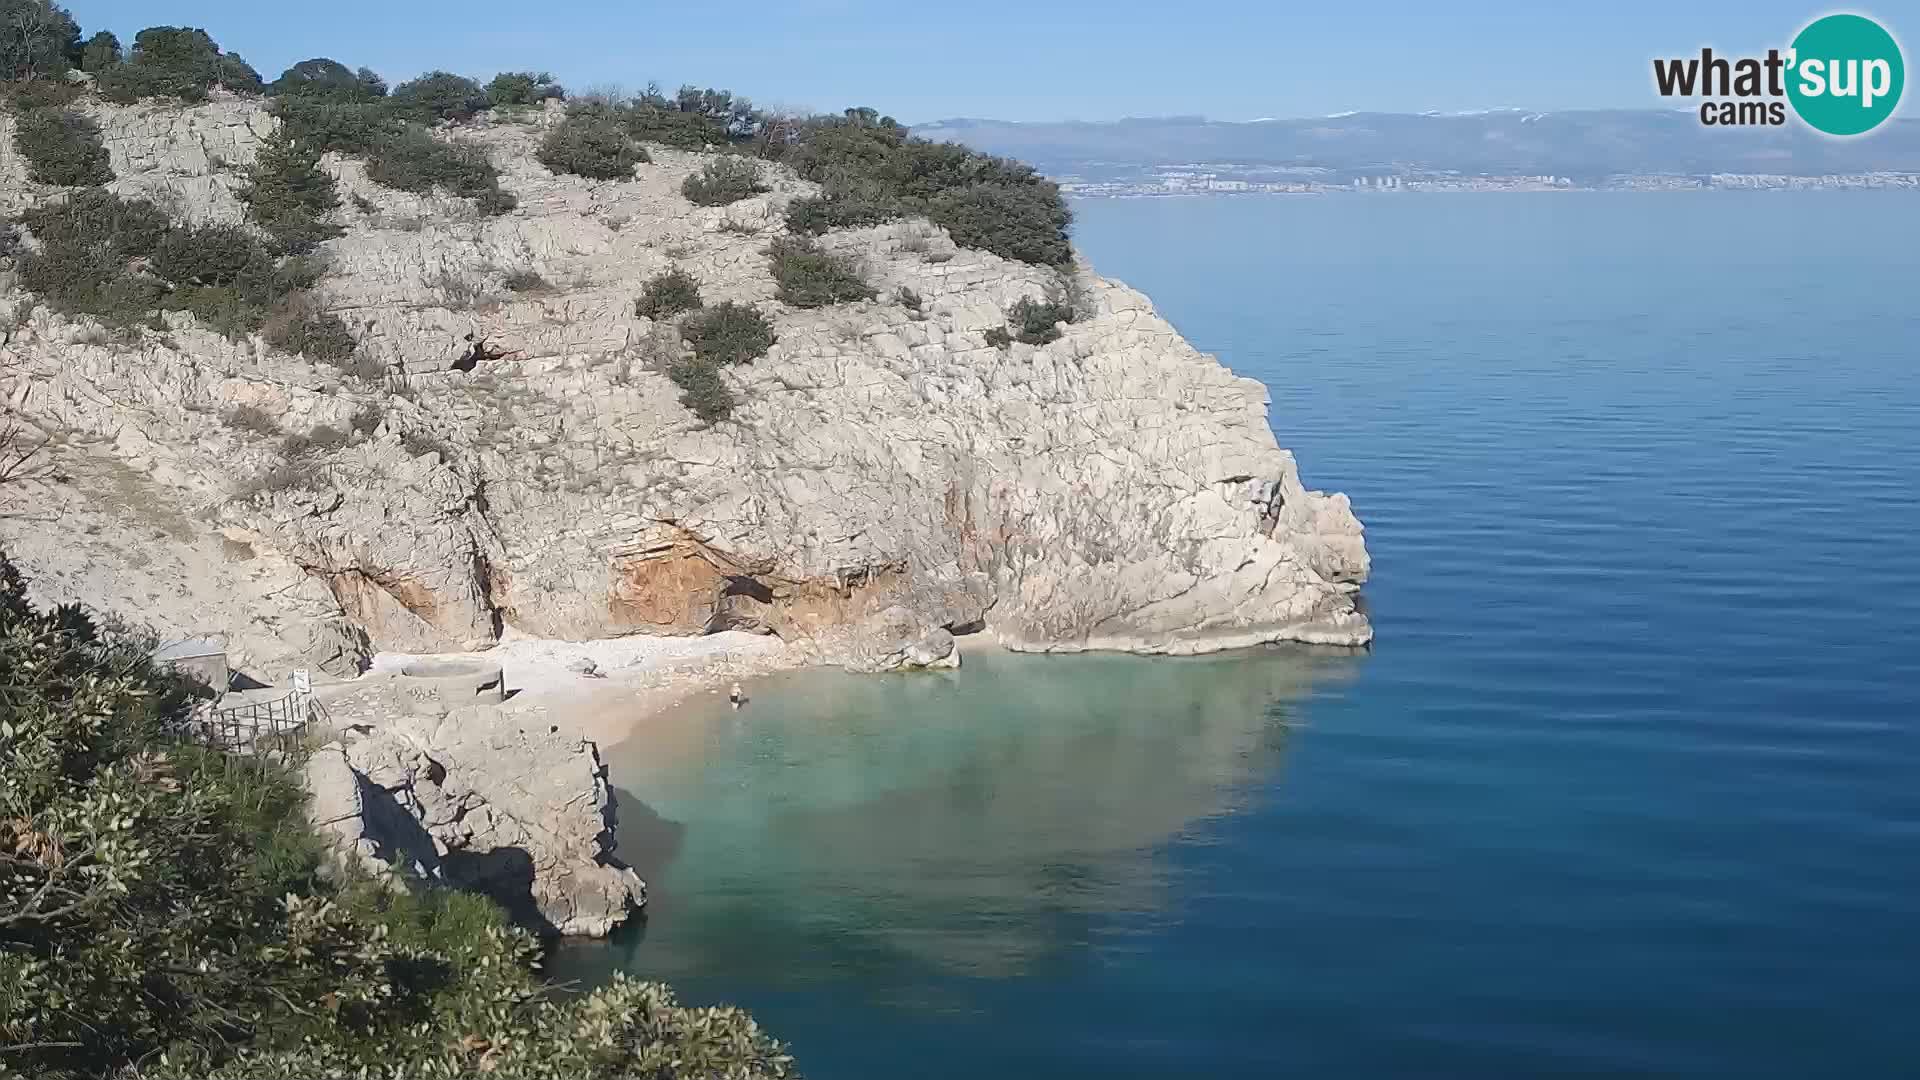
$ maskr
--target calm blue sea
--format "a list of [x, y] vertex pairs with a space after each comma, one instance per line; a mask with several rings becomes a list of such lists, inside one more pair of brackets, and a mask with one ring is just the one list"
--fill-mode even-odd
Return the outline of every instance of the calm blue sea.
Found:
[[1079, 204], [1078, 243], [1101, 271], [1142, 289], [1196, 345], [1272, 388], [1271, 422], [1312, 486], [1348, 492], [1368, 528], [1377, 647], [1358, 657], [1280, 650], [1205, 660], [980, 656], [955, 676], [858, 680], [812, 672], [779, 680], [740, 714], [701, 706], [615, 753], [610, 768], [624, 789], [623, 846], [655, 885], [646, 928], [556, 957], [559, 972], [589, 979], [613, 966], [672, 980], [688, 998], [749, 1006], [816, 1078], [1516, 1077], [1907, 1078], [1920, 1076], [1920, 253], [1920, 199], [1875, 193], [1571, 194], [1136, 200]]

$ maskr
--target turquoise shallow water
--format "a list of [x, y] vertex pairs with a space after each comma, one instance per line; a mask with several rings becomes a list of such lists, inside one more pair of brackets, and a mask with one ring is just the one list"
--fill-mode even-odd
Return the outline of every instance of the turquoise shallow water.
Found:
[[814, 672], [779, 679], [742, 713], [699, 708], [611, 758], [614, 781], [629, 789], [621, 842], [656, 888], [646, 928], [558, 956], [559, 972], [589, 979], [613, 966], [672, 979], [690, 999], [739, 1001], [791, 1043], [810, 1076], [1909, 1077], [1920, 1074], [1912, 1017], [1920, 994], [1920, 324], [1920, 202], [1870, 193], [1620, 194], [1153, 201], [1081, 204], [1079, 242], [1103, 272], [1144, 289], [1194, 343], [1273, 389], [1272, 422], [1312, 485], [1349, 492], [1370, 533], [1375, 650], [1345, 657], [1286, 650], [1200, 660], [979, 656], [957, 675], [856, 680]]

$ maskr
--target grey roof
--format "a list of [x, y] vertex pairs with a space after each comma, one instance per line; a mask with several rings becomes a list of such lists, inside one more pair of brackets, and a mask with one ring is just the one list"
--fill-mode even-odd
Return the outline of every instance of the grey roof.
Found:
[[220, 655], [224, 655], [227, 651], [224, 642], [213, 638], [188, 638], [159, 648], [151, 655], [154, 661], [169, 661]]

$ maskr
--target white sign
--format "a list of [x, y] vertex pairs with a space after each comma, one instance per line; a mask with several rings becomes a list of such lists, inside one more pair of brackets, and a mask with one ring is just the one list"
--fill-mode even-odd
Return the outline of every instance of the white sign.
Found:
[[311, 693], [310, 671], [303, 669], [292, 672], [292, 681], [294, 692], [301, 694], [307, 694]]

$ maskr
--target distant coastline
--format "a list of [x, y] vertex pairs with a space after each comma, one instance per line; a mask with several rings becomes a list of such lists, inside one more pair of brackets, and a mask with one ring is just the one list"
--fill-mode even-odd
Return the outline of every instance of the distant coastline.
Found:
[[1282, 194], [1381, 191], [1698, 190], [1920, 188], [1920, 119], [1896, 119], [1865, 139], [1832, 139], [1801, 125], [1736, 130], [1704, 127], [1692, 111], [1654, 110], [1541, 111], [1500, 109], [1458, 114], [1351, 113], [1287, 120], [1225, 122], [1187, 116], [1088, 123], [954, 119], [916, 126], [913, 134], [1030, 162], [1075, 198], [1258, 193]]
[[1190, 166], [1138, 177], [1094, 180], [1072, 175], [1053, 176], [1065, 196], [1072, 199], [1152, 198], [1289, 194], [1386, 194], [1402, 192], [1526, 192], [1623, 190], [1646, 191], [1806, 190], [1870, 189], [1920, 191], [1920, 173], [1894, 171], [1813, 176], [1774, 174], [1722, 173], [1699, 175], [1646, 174], [1613, 176], [1599, 181], [1576, 181], [1568, 177], [1544, 175], [1434, 176], [1369, 176], [1347, 180], [1251, 179], [1235, 175], [1231, 169]]

